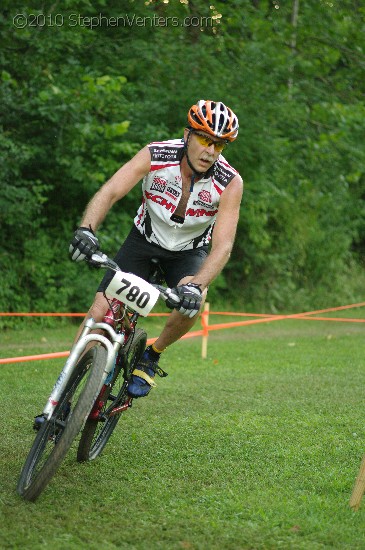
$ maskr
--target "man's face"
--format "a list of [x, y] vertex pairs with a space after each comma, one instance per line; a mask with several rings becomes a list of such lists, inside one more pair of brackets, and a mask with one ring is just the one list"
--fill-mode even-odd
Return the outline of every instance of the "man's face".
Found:
[[[213, 164], [221, 153], [226, 142], [223, 140], [211, 136], [205, 132], [201, 131], [194, 131], [191, 132], [188, 143], [188, 150], [189, 160], [197, 172], [206, 172]], [[185, 141], [188, 137], [188, 131], [186, 128], [185, 133]]]

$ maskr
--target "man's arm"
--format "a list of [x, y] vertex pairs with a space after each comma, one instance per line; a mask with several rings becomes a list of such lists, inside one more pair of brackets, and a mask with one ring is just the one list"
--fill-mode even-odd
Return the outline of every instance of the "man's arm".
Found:
[[243, 189], [243, 183], [240, 176], [236, 175], [231, 181], [223, 193], [221, 198], [217, 217], [212, 236], [212, 247], [210, 253], [198, 272], [193, 278], [191, 282], [201, 285], [200, 289], [204, 290], [222, 270], [229, 258], [233, 247], [238, 222]]
[[149, 172], [151, 164], [151, 156], [147, 146], [142, 149], [128, 162], [119, 169], [99, 190], [93, 197], [87, 206], [82, 219], [80, 226], [85, 227], [90, 227], [95, 231], [102, 222], [113, 205], [122, 198]]

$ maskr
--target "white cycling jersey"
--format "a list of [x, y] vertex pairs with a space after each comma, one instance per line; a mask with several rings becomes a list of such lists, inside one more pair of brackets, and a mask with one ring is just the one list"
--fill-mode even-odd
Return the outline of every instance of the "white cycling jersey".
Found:
[[182, 180], [180, 168], [180, 164], [184, 154], [184, 142], [181, 138], [162, 142], [154, 142], [148, 145], [151, 155], [151, 170], [144, 178], [142, 183], [143, 197], [142, 203], [134, 220], [135, 225], [142, 235], [150, 242], [158, 245], [165, 249], [172, 251], [186, 250], [208, 245], [218, 210], [220, 197], [229, 183], [238, 172], [228, 164], [224, 157], [220, 155], [215, 163], [201, 179], [195, 183], [189, 198], [183, 223], [178, 223], [171, 218], [179, 203], [182, 192]]

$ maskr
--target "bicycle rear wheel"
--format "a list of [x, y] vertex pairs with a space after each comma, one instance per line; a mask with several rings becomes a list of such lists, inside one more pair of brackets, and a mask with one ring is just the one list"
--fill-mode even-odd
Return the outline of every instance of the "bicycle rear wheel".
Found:
[[106, 348], [100, 346], [96, 346], [91, 349], [79, 360], [69, 382], [61, 396], [58, 404], [51, 418], [43, 423], [34, 441], [21, 473], [17, 488], [18, 493], [27, 500], [35, 501], [56, 472], [87, 417], [100, 390], [107, 356]]
[[146, 345], [147, 335], [145, 331], [141, 329], [137, 329], [123, 350], [123, 361], [115, 366], [115, 370], [110, 384], [103, 386], [100, 395], [96, 401], [99, 402], [99, 413], [98, 418], [89, 418], [86, 422], [80, 439], [77, 456], [77, 460], [80, 462], [93, 460], [98, 457], [104, 448], [112, 434], [123, 412], [129, 408], [127, 387], [130, 377], [145, 349]]

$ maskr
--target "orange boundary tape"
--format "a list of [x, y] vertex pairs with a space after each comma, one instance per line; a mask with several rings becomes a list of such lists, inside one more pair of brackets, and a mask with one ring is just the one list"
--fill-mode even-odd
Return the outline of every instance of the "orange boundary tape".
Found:
[[[311, 315], [334, 311], [338, 311], [348, 309], [365, 306], [365, 302], [358, 303], [313, 311], [287, 315], [275, 314], [268, 314], [233, 312], [214, 312], [210, 311], [210, 314], [215, 315], [230, 316], [234, 316], [276, 318], [274, 317], [283, 318], [295, 318], [303, 316]], [[54, 316], [77, 317], [85, 316], [86, 313], [66, 313], [58, 312], [54, 313], [50, 312], [37, 313], [33, 312], [0, 312], [0, 316]], [[149, 316], [169, 316], [171, 313], [150, 313]]]
[[[69, 356], [69, 350], [64, 352], [49, 353], [47, 354], [33, 355], [17, 357], [0, 359], [0, 364], [14, 363], [21, 362], [25, 362], [37, 360], [42, 360], [60, 358]], [[203, 330], [196, 331], [190, 332], [184, 335], [181, 339], [190, 338], [203, 335]], [[149, 345], [156, 341], [157, 337], [153, 338], [147, 339], [147, 344]]]
[[[9, 316], [9, 317], [13, 316], [18, 317], [84, 317], [87, 313], [40, 313], [18, 312], [13, 312], [9, 313], [5, 312], [0, 312], [0, 317]], [[169, 313], [150, 313], [149, 316], [169, 316]]]
[[[365, 319], [360, 319], [321, 317], [310, 317], [310, 316], [322, 313], [342, 310], [365, 306], [365, 302], [360, 303], [295, 314], [283, 315], [279, 314], [275, 315], [247, 313], [223, 312], [209, 312], [210, 314], [221, 315], [259, 317], [255, 319], [226, 323], [220, 323], [213, 325], [208, 325], [206, 318], [209, 313], [204, 311], [201, 315], [202, 330], [192, 331], [184, 335], [181, 339], [185, 339], [205, 335], [210, 331], [221, 330], [236, 327], [254, 324], [270, 322], [287, 319], [309, 320], [316, 321], [355, 322], [364, 323]], [[61, 358], [69, 356], [69, 351], [61, 352], [0, 359], [0, 364], [22, 362], [45, 359]], [[85, 316], [81, 313], [0, 313], [0, 316]], [[157, 313], [149, 315], [154, 316], [169, 316], [169, 313]], [[157, 338], [149, 338], [146, 343], [150, 344], [157, 340]]]

